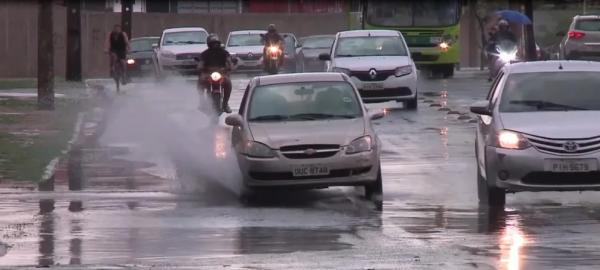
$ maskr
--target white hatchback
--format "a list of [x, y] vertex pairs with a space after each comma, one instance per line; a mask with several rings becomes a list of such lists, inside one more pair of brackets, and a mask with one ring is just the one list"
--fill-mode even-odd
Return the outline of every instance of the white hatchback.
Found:
[[404, 102], [406, 109], [417, 109], [417, 70], [403, 36], [400, 32], [391, 30], [357, 30], [353, 31], [338, 32], [330, 54], [326, 53], [319, 56], [320, 60], [327, 61], [327, 71], [344, 73], [349, 76], [358, 89], [362, 98], [366, 102], [381, 102], [393, 100]]
[[187, 74], [196, 72], [197, 64], [195, 58], [200, 56], [203, 51], [207, 49], [206, 40], [208, 36], [208, 32], [204, 28], [196, 27], [189, 27], [185, 28], [173, 28], [164, 30], [159, 43], [154, 48], [154, 54], [155, 70], [157, 77], [165, 76], [165, 72], [174, 71]]

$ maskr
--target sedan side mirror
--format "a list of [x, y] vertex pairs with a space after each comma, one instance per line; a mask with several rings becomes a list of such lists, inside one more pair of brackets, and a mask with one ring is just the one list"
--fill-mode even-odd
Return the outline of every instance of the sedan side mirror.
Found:
[[226, 125], [232, 126], [235, 127], [239, 127], [243, 125], [243, 120], [240, 114], [235, 114], [227, 117], [226, 117], [225, 121]]
[[318, 58], [320, 59], [318, 60], [325, 61], [330, 61], [331, 59], [331, 55], [328, 53], [321, 53]]
[[158, 48], [158, 44], [157, 43], [153, 43], [152, 46], [153, 49], [157, 49]]
[[369, 113], [370, 120], [378, 120], [383, 118], [384, 116], [385, 118], [385, 112], [382, 110], [377, 111], [372, 113]]
[[475, 114], [480, 115], [485, 115], [490, 116], [492, 115], [492, 111], [490, 108], [490, 106], [489, 101], [480, 101], [475, 103], [470, 107], [470, 111]]

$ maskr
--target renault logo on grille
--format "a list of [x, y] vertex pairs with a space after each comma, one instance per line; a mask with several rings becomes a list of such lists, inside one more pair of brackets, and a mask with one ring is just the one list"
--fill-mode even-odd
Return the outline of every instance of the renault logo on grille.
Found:
[[247, 57], [248, 55], [248, 58], [252, 58], [253, 56], [253, 54], [252, 53], [248, 53]]
[[375, 69], [371, 69], [369, 72], [370, 77], [371, 79], [375, 79], [377, 76], [377, 71]]
[[572, 141], [567, 141], [563, 146], [566, 152], [573, 153], [578, 151], [579, 147], [579, 146], [576, 142]]
[[314, 149], [311, 148], [307, 149], [304, 151], [304, 155], [305, 154], [309, 156], [311, 156], [317, 153], [318, 152]]

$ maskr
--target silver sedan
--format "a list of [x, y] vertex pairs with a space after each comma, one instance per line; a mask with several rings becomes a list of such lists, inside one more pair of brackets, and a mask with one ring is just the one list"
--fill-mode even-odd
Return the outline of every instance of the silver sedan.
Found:
[[233, 126], [232, 143], [236, 151], [246, 190], [257, 188], [285, 187], [322, 188], [332, 186], [364, 186], [367, 198], [382, 193], [382, 184], [380, 162], [380, 144], [371, 124], [371, 120], [383, 117], [383, 112], [371, 113], [367, 112], [360, 98], [357, 90], [349, 81], [348, 76], [338, 73], [305, 73], [297, 74], [266, 76], [254, 78], [250, 83], [241, 104], [239, 113], [226, 118], [226, 124]]
[[495, 81], [486, 100], [473, 105], [471, 111], [479, 115], [476, 140], [476, 150], [478, 174], [478, 193], [480, 202], [493, 206], [505, 205], [506, 192], [535, 191], [563, 191], [600, 190], [600, 170], [599, 166], [600, 154], [600, 108], [600, 63], [577, 61], [546, 61], [515, 64], [505, 67]]

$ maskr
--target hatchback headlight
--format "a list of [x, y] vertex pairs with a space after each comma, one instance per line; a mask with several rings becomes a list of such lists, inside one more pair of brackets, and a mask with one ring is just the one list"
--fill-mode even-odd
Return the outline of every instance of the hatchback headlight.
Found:
[[162, 53], [161, 51], [161, 56], [167, 58], [176, 58], [176, 55], [174, 53], [167, 51], [163, 51]]
[[413, 71], [412, 66], [408, 65], [407, 66], [403, 66], [396, 68], [395, 72], [395, 76], [398, 77], [399, 77], [411, 74]]
[[346, 150], [346, 154], [354, 154], [364, 152], [371, 151], [372, 147], [373, 147], [372, 138], [369, 136], [364, 136], [353, 141], [348, 145]]
[[271, 158], [275, 157], [275, 154], [273, 150], [264, 144], [258, 142], [252, 141], [248, 141], [245, 145], [242, 154], [243, 154], [250, 157], [261, 158]]
[[347, 75], [349, 76], [351, 72], [350, 71], [349, 69], [335, 67], [331, 70], [334, 72], [342, 73]]
[[521, 134], [517, 132], [506, 130], [501, 130], [497, 135], [497, 140], [496, 146], [500, 148], [518, 150], [522, 150], [527, 148], [531, 146], [527, 139]]

